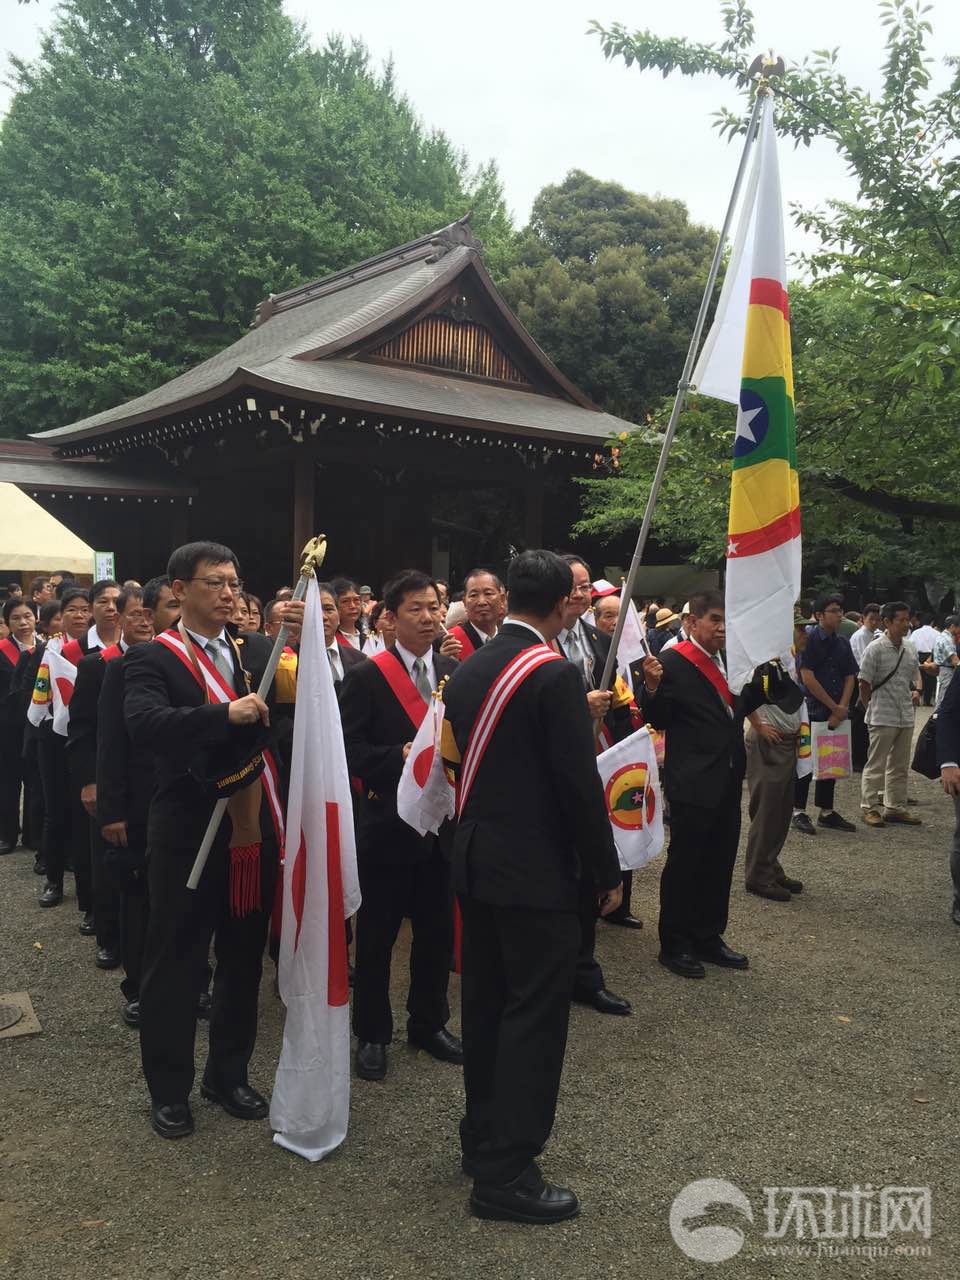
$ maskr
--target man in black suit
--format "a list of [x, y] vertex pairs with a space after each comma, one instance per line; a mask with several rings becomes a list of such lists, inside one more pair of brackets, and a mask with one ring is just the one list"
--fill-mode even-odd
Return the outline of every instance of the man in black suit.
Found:
[[[145, 856], [148, 812], [154, 788], [155, 770], [151, 753], [132, 746], [124, 719], [124, 682], [126, 662], [124, 657], [101, 662], [102, 678], [97, 712], [94, 797], [97, 833], [103, 842], [102, 868], [119, 898], [118, 948], [125, 975], [120, 987], [125, 1000], [123, 1018], [128, 1027], [139, 1027], [139, 994], [148, 915]], [[160, 587], [167, 579], [154, 578], [142, 588], [124, 588], [119, 603], [122, 626], [121, 648], [126, 651], [153, 638], [152, 613]]]
[[461, 645], [459, 657], [462, 662], [479, 650], [497, 634], [500, 602], [503, 594], [503, 584], [494, 572], [478, 567], [469, 573], [464, 582], [463, 602], [467, 615], [465, 621], [450, 628], [449, 635], [454, 637]]
[[340, 616], [337, 604], [337, 598], [331, 583], [319, 583], [318, 588], [321, 605], [325, 644], [333, 678], [335, 691], [339, 700], [345, 675], [351, 669], [367, 660], [366, 655], [349, 644], [340, 643], [337, 637], [340, 625]]
[[[193, 1082], [197, 1001], [212, 935], [217, 959], [213, 988], [208, 1057], [200, 1093], [241, 1120], [267, 1116], [267, 1101], [248, 1084], [247, 1071], [256, 1036], [258, 995], [262, 960], [277, 871], [277, 840], [264, 786], [257, 775], [230, 797], [231, 809], [218, 832], [197, 891], [188, 890], [186, 881], [215, 803], [215, 779], [241, 771], [263, 748], [270, 717], [267, 705], [250, 689], [259, 683], [272, 645], [265, 637], [248, 633], [241, 651], [225, 631], [242, 585], [233, 551], [217, 543], [195, 542], [175, 550], [167, 574], [182, 614], [179, 627], [131, 651], [125, 659], [124, 716], [132, 744], [153, 754], [158, 780], [148, 817], [147, 866], [150, 912], [140, 993], [141, 1058], [152, 1101], [152, 1125], [159, 1136], [176, 1138], [193, 1132], [193, 1120], [188, 1101]], [[202, 670], [214, 670], [217, 688], [234, 696], [221, 702], [208, 690]]]
[[550, 656], [546, 647], [560, 632], [572, 583], [571, 567], [550, 551], [527, 551], [516, 557], [509, 570], [510, 611], [497, 637], [458, 670], [443, 693], [452, 742], [444, 753], [454, 762], [477, 751], [470, 739], [486, 696], [509, 665], [534, 646], [542, 648], [545, 660], [527, 675], [506, 704], [472, 775], [461, 768], [461, 786], [472, 776], [455, 833], [454, 874], [463, 920], [462, 1014], [465, 1057], [466, 1114], [461, 1126], [464, 1171], [475, 1177], [471, 1206], [478, 1216], [533, 1222], [559, 1221], [578, 1212], [575, 1193], [544, 1181], [536, 1163], [552, 1129], [564, 1056], [571, 995], [579, 950], [581, 884], [591, 883], [594, 903], [605, 914], [619, 905], [621, 875], [597, 769], [594, 737], [579, 674], [571, 664]]
[[666, 752], [663, 778], [671, 814], [671, 837], [660, 885], [659, 962], [681, 977], [704, 978], [704, 962], [741, 970], [748, 967], [748, 958], [727, 946], [722, 937], [727, 924], [730, 889], [740, 834], [742, 784], [746, 768], [742, 721], [765, 700], [754, 684], [747, 685], [740, 696], [730, 693], [720, 654], [725, 638], [724, 598], [719, 591], [699, 591], [690, 600], [690, 640], [643, 661], [642, 709], [647, 722], [666, 732]]
[[937, 710], [937, 759], [941, 773], [941, 783], [946, 794], [953, 798], [956, 811], [956, 823], [951, 854], [950, 867], [953, 886], [952, 918], [955, 924], [960, 925], [960, 676], [956, 676], [950, 682]]
[[[97, 946], [94, 964], [101, 969], [116, 969], [121, 963], [121, 901], [116, 878], [108, 874], [105, 860], [106, 848], [97, 819], [97, 760], [99, 727], [99, 705], [108, 665], [123, 655], [131, 644], [151, 639], [153, 634], [152, 624], [144, 609], [142, 588], [136, 587], [104, 595], [105, 607], [117, 616], [118, 642], [98, 647], [80, 659], [71, 703], [67, 739], [67, 759], [72, 789], [76, 793], [87, 816], [93, 899], [93, 920]], [[106, 640], [97, 627], [97, 639]]]
[[[579, 556], [569, 553], [560, 557], [571, 567], [573, 587], [564, 612], [563, 625], [556, 639], [558, 649], [577, 669], [586, 694], [587, 704], [597, 735], [603, 725], [607, 744], [621, 740], [631, 732], [629, 705], [633, 694], [619, 681], [615, 668], [607, 689], [601, 689], [602, 676], [610, 645], [610, 637], [586, 622], [584, 615], [590, 608], [592, 593], [590, 566]], [[596, 925], [598, 913], [592, 884], [587, 879], [581, 887], [581, 944], [573, 998], [604, 1013], [627, 1016], [631, 1011], [630, 1002], [607, 989], [603, 971], [595, 956]], [[623, 900], [614, 915], [617, 923], [629, 928], [642, 928], [642, 922], [629, 911], [632, 873], [623, 876]]]
[[392, 951], [403, 917], [410, 917], [412, 933], [407, 1029], [409, 1042], [442, 1061], [461, 1063], [461, 1043], [447, 1032], [447, 989], [453, 942], [453, 920], [449, 868], [437, 836], [421, 836], [397, 816], [396, 798], [403, 766], [434, 689], [457, 668], [456, 662], [434, 651], [433, 644], [440, 609], [436, 583], [425, 573], [409, 569], [396, 576], [384, 589], [385, 613], [396, 628], [396, 644], [347, 670], [339, 702], [348, 764], [361, 789], [358, 817], [358, 866], [362, 899], [357, 918], [353, 1018], [358, 1044], [355, 1063], [358, 1076], [369, 1081], [383, 1079], [387, 1069], [386, 1049], [394, 1033], [388, 986]]

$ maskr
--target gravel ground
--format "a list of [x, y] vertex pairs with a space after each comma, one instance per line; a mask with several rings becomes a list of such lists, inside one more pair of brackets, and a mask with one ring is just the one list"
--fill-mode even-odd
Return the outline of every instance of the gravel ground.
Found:
[[[140, 1279], [339, 1276], [365, 1280], [495, 1277], [535, 1280], [604, 1276], [695, 1277], [863, 1276], [899, 1272], [952, 1279], [960, 1246], [957, 1201], [958, 1074], [957, 927], [951, 922], [947, 856], [954, 813], [937, 785], [913, 777], [924, 827], [789, 838], [783, 864], [807, 886], [789, 905], [746, 896], [738, 862], [728, 939], [751, 955], [747, 974], [712, 970], [704, 982], [678, 980], [655, 963], [657, 865], [638, 875], [634, 903], [647, 925], [641, 934], [601, 926], [597, 943], [609, 986], [633, 999], [633, 1017], [612, 1019], [575, 1006], [556, 1129], [543, 1163], [549, 1175], [578, 1189], [584, 1207], [578, 1221], [547, 1229], [479, 1222], [466, 1213], [469, 1185], [459, 1172], [456, 1128], [462, 1102], [458, 1072], [395, 1043], [385, 1084], [355, 1084], [349, 1138], [338, 1154], [314, 1167], [271, 1145], [267, 1123], [240, 1123], [194, 1095], [197, 1132], [190, 1140], [164, 1143], [150, 1133], [135, 1036], [121, 1022], [117, 975], [93, 968], [93, 941], [79, 937], [73, 893], [58, 911], [36, 908], [37, 879], [25, 852], [0, 859], [0, 990], [28, 990], [44, 1029], [40, 1036], [0, 1041], [0, 1276]], [[849, 1186], [928, 1186], [932, 1192], [932, 1236], [891, 1237], [887, 1257], [817, 1257], [765, 1254], [764, 1186]], [[697, 1263], [679, 1251], [667, 1226], [671, 1201], [688, 1182], [709, 1177], [726, 1179], [745, 1191], [755, 1214], [741, 1252], [723, 1263]], [[250, 1079], [266, 1090], [279, 1052], [281, 1010], [265, 977], [260, 1035]], [[846, 782], [837, 789], [841, 812], [856, 814], [855, 788]], [[910, 1260], [892, 1252], [898, 1241], [930, 1251]]]

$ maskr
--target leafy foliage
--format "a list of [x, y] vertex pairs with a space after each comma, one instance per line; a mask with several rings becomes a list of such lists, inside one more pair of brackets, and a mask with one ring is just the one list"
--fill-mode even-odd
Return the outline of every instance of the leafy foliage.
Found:
[[375, 72], [363, 47], [336, 38], [314, 51], [274, 0], [69, 0], [33, 65], [13, 61], [17, 92], [0, 132], [0, 430], [13, 435], [64, 424], [152, 388], [233, 341], [250, 322], [257, 300], [450, 222], [473, 206], [475, 230], [496, 248], [511, 235], [494, 166], [470, 173], [466, 159], [441, 132], [425, 130], [395, 84], [392, 66]]
[[[831, 202], [819, 209], [792, 208], [794, 220], [819, 238], [819, 248], [800, 262], [809, 283], [791, 288], [805, 556], [818, 571], [836, 578], [868, 570], [885, 582], [927, 571], [953, 581], [960, 547], [960, 506], [953, 501], [951, 481], [960, 467], [960, 262], [960, 165], [956, 144], [960, 90], [960, 59], [947, 58], [941, 76], [947, 84], [936, 90], [926, 49], [933, 33], [924, 8], [908, 0], [889, 0], [879, 5], [879, 18], [888, 32], [881, 90], [874, 95], [846, 80], [839, 50], [817, 50], [775, 82], [778, 130], [801, 146], [823, 138], [838, 148], [858, 186], [857, 203]], [[606, 56], [669, 74], [715, 74], [750, 90], [743, 72], [754, 50], [753, 16], [745, 0], [720, 6], [725, 38], [711, 45], [593, 24]], [[684, 418], [671, 483], [686, 493], [689, 507], [683, 518], [698, 560], [718, 557], [724, 521], [701, 452], [710, 445], [727, 457], [732, 427], [727, 410], [701, 402]], [[586, 523], [595, 531], [622, 525], [624, 504], [615, 478], [591, 486]], [[652, 472], [651, 447], [641, 441], [621, 451], [625, 480], [645, 492]], [[718, 112], [716, 122], [722, 134], [735, 135], [745, 129], [745, 113]]]
[[544, 187], [533, 204], [530, 223], [520, 238], [514, 264], [499, 283], [506, 297], [537, 340], [569, 377], [607, 410], [633, 421], [642, 421], [678, 379], [715, 237], [689, 220], [682, 202], [636, 194], [616, 183], [600, 181], [581, 171], [572, 171], [560, 185]]

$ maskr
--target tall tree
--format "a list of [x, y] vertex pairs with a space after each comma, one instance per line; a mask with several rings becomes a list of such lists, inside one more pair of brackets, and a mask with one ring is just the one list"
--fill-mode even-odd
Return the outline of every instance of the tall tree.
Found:
[[680, 374], [687, 337], [695, 315], [715, 237], [691, 222], [682, 202], [637, 194], [614, 182], [602, 182], [581, 171], [572, 171], [561, 184], [544, 188], [534, 202], [529, 225], [519, 240], [516, 262], [502, 280], [502, 289], [521, 319], [560, 367], [605, 409], [635, 421], [653, 409]]
[[[818, 557], [820, 572], [842, 575], [869, 569], [883, 581], [922, 570], [951, 581], [960, 549], [960, 508], [942, 482], [960, 468], [960, 255], [960, 168], [954, 146], [960, 97], [958, 60], [946, 58], [935, 89], [926, 48], [932, 33], [923, 8], [912, 0], [889, 0], [878, 7], [888, 37], [880, 91], [872, 94], [847, 80], [838, 49], [815, 52], [776, 82], [778, 130], [801, 145], [825, 138], [844, 158], [859, 187], [856, 203], [832, 201], [823, 209], [792, 208], [796, 222], [819, 236], [820, 248], [800, 262], [810, 287], [792, 290], [801, 490], [808, 558]], [[744, 73], [756, 46], [753, 16], [745, 0], [720, 5], [724, 37], [713, 46], [595, 24], [605, 53], [644, 70], [717, 75], [750, 91]], [[701, 402], [683, 420], [672, 477], [692, 499], [684, 516], [694, 555], [703, 560], [718, 555], [717, 528], [733, 429], [728, 412]], [[616, 479], [594, 486], [588, 497], [588, 523], [595, 529], [623, 522], [623, 495]], [[644, 492], [655, 463], [655, 445], [638, 440], [623, 445], [622, 472]], [[716, 118], [722, 134], [742, 133], [747, 114], [724, 111]]]
[[235, 339], [249, 323], [258, 299], [454, 220], [473, 204], [478, 235], [496, 244], [511, 234], [496, 173], [490, 165], [471, 176], [466, 159], [441, 132], [424, 130], [395, 84], [392, 68], [375, 72], [363, 47], [336, 39], [314, 52], [275, 0], [68, 0], [34, 64], [13, 61], [17, 92], [0, 131], [0, 428], [11, 435], [58, 425], [154, 387]]

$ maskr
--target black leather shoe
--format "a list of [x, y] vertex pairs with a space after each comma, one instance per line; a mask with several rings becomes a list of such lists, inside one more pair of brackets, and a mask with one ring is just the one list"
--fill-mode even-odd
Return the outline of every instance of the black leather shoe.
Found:
[[249, 1085], [239, 1084], [223, 1089], [216, 1089], [202, 1082], [200, 1092], [202, 1097], [219, 1105], [232, 1116], [245, 1120], [256, 1120], [264, 1118], [269, 1113], [269, 1106], [265, 1099]]
[[855, 825], [844, 818], [835, 811], [827, 815], [821, 814], [817, 820], [817, 826], [839, 831], [850, 832], [855, 832], [857, 829]]
[[690, 953], [668, 953], [661, 951], [658, 956], [659, 963], [677, 975], [688, 978], [700, 979], [705, 978], [706, 974], [703, 964]]
[[33, 865], [33, 872], [37, 875], [46, 875], [46, 863], [44, 858], [39, 853], [35, 857]]
[[194, 1125], [189, 1103], [173, 1103], [163, 1105], [153, 1104], [151, 1114], [151, 1121], [153, 1129], [160, 1137], [173, 1139], [188, 1136], [194, 1132]]
[[809, 816], [804, 812], [794, 813], [791, 822], [793, 829], [803, 834], [814, 836], [816, 835], [816, 830]]
[[575, 1217], [579, 1210], [579, 1200], [573, 1191], [544, 1180], [535, 1165], [518, 1178], [505, 1185], [495, 1185], [475, 1182], [470, 1199], [470, 1207], [473, 1214], [479, 1218], [538, 1224], [546, 1224], [563, 1221]]
[[212, 1000], [209, 992], [204, 991], [199, 994], [196, 1015], [199, 1020], [209, 1021], [212, 1005]]
[[82, 917], [81, 921], [78, 927], [79, 931], [82, 936], [95, 936], [95, 924], [92, 912], [86, 912]]
[[140, 1027], [140, 1008], [139, 999], [129, 1001], [124, 1007], [122, 1014], [123, 1021], [129, 1027], [136, 1029]]
[[803, 883], [798, 880], [784, 876], [780, 882], [791, 894], [799, 894], [803, 889]]
[[55, 907], [61, 904], [63, 900], [63, 889], [61, 885], [48, 881], [45, 886], [39, 898], [39, 905], [46, 908]]
[[625, 928], [638, 930], [643, 928], [643, 924], [642, 920], [631, 914], [628, 913], [621, 916], [617, 915], [602, 917], [608, 924], [620, 926]]
[[593, 1008], [600, 1013], [624, 1016], [631, 1014], [632, 1007], [629, 1001], [616, 995], [605, 988], [601, 988], [597, 990], [579, 994], [575, 993], [573, 997], [575, 1002], [586, 1005]]
[[362, 1079], [374, 1081], [384, 1079], [387, 1071], [386, 1045], [362, 1042], [358, 1043], [355, 1058], [355, 1068], [357, 1076]]
[[98, 946], [96, 951], [95, 962], [97, 968], [105, 970], [112, 970], [118, 968], [121, 963], [120, 957], [112, 948]]
[[411, 1046], [422, 1050], [439, 1061], [457, 1064], [463, 1064], [463, 1047], [461, 1041], [449, 1033], [445, 1028], [441, 1029], [427, 1036], [420, 1036], [412, 1033], [408, 1033], [408, 1042]]
[[785, 885], [756, 886], [746, 885], [747, 892], [760, 897], [776, 901], [787, 902], [791, 900], [791, 894]]
[[12, 843], [3, 839], [0, 843], [0, 856], [13, 853], [16, 847], [16, 842]]
[[737, 953], [721, 941], [717, 946], [706, 949], [697, 949], [696, 956], [700, 961], [723, 967], [738, 969], [747, 969], [749, 965], [748, 957], [741, 953]]

